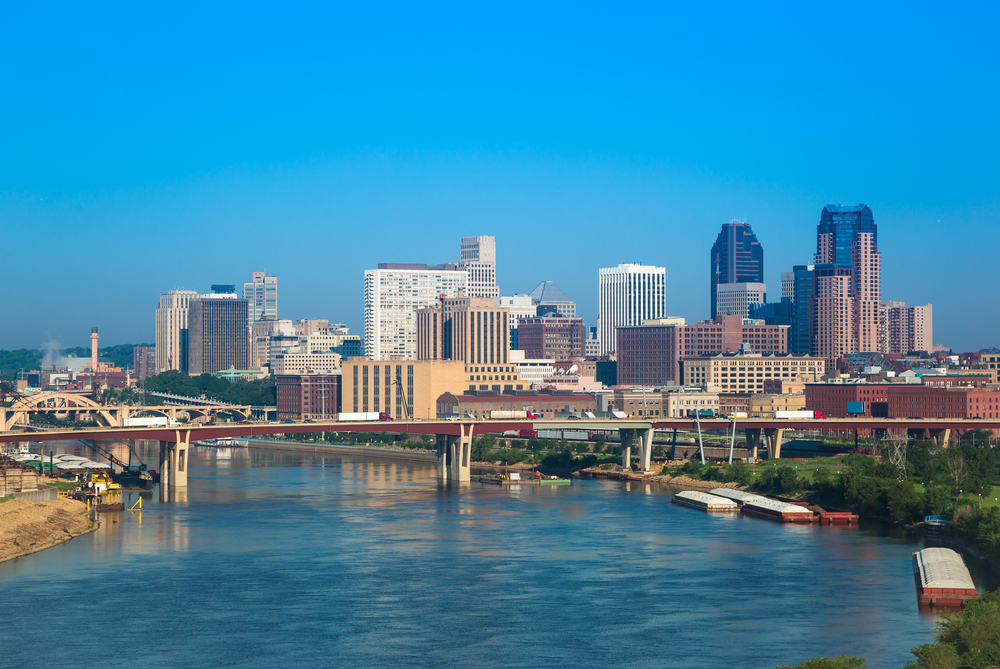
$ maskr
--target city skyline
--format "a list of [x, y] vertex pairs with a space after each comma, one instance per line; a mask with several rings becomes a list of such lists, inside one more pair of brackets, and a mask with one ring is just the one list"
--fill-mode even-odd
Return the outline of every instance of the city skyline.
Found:
[[[331, 318], [361, 333], [363, 271], [384, 262], [444, 262], [454, 259], [453, 239], [471, 235], [496, 236], [500, 294], [526, 293], [541, 281], [554, 281], [575, 301], [588, 326], [597, 325], [597, 268], [633, 262], [667, 267], [667, 313], [693, 321], [710, 317], [703, 258], [720, 225], [735, 217], [748, 222], [767, 250], [766, 282], [775, 296], [781, 273], [812, 262], [815, 224], [824, 205], [866, 202], [875, 212], [881, 229], [882, 295], [909, 304], [933, 303], [937, 341], [962, 352], [999, 344], [1000, 312], [982, 279], [1000, 211], [995, 190], [999, 136], [992, 128], [999, 71], [988, 49], [997, 8], [984, 6], [977, 21], [916, 11], [903, 15], [888, 8], [843, 9], [834, 16], [813, 7], [793, 14], [735, 6], [720, 14], [705, 8], [634, 7], [600, 20], [584, 11], [570, 18], [546, 9], [528, 25], [514, 11], [481, 24], [481, 16], [435, 17], [401, 11], [374, 19], [364, 7], [333, 15], [314, 10], [308, 23], [246, 11], [238, 20], [244, 32], [275, 31], [273, 46], [264, 53], [230, 31], [208, 40], [206, 31], [233, 18], [220, 10], [208, 9], [197, 25], [179, 21], [154, 35], [127, 26], [149, 9], [124, 19], [107, 10], [41, 16], [33, 7], [15, 7], [10, 14], [11, 36], [2, 46], [15, 96], [1, 113], [17, 131], [0, 150], [0, 212], [14, 285], [31, 287], [4, 293], [0, 349], [84, 345], [91, 325], [99, 324], [107, 342], [152, 342], [153, 326], [144, 315], [169, 289], [205, 290], [220, 278], [238, 285], [261, 268], [282, 280], [281, 316]], [[836, 90], [865, 97], [864, 113], [848, 114], [831, 101]], [[840, 32], [841, 49], [815, 49], [816, 25]], [[738, 60], [716, 44], [754, 39]], [[91, 39], [119, 45], [114, 56], [92, 48]], [[660, 37], [664, 25], [689, 26], [667, 42]], [[321, 37], [332, 23], [344, 27], [337, 40]], [[949, 272], [927, 272], [930, 260], [949, 266]], [[442, 44], [440, 53], [421, 48], [427, 40]], [[712, 41], [698, 27], [712, 22]], [[847, 30], [861, 17], [866, 30]]]

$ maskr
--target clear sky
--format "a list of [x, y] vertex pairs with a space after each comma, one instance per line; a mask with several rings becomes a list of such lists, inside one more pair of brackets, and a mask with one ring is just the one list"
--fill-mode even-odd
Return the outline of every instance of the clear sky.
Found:
[[883, 299], [934, 304], [935, 341], [963, 351], [1000, 344], [997, 267], [1000, 171], [998, 7], [996, 3], [817, 3], [551, 4], [190, 4], [178, 3], [116, 5], [7, 3], [1, 11], [0, 250], [6, 277], [0, 295], [0, 348], [85, 345], [93, 325], [107, 344], [153, 340], [157, 296], [175, 287], [207, 291], [211, 283], [243, 283], [255, 269], [279, 276], [279, 318], [329, 318], [362, 333], [363, 271], [380, 263], [457, 261], [461, 235], [495, 234], [501, 294], [528, 292], [542, 280], [554, 280], [577, 304], [588, 325], [596, 325], [598, 268], [633, 261], [667, 266], [668, 313], [695, 320], [709, 317], [709, 251], [721, 224], [736, 216], [750, 222], [764, 248], [769, 297], [778, 300], [780, 272], [811, 262], [822, 205], [867, 203], [879, 227]]

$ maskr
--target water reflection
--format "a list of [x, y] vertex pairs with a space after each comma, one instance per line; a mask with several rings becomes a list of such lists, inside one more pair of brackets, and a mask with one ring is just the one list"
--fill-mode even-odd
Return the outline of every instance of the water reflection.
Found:
[[[0, 586], [7, 615], [0, 636], [10, 666], [77, 664], [82, 656], [155, 666], [503, 666], [768, 667], [841, 652], [867, 655], [870, 667], [899, 667], [907, 661], [909, 648], [930, 640], [934, 622], [917, 608], [909, 554], [921, 546], [916, 536], [874, 525], [850, 528], [781, 524], [729, 514], [707, 514], [670, 504], [671, 490], [640, 482], [578, 481], [568, 487], [439, 484], [435, 465], [281, 451], [192, 449], [188, 489], [125, 494], [129, 506], [142, 496], [143, 510], [109, 515], [97, 533], [0, 567]], [[59, 613], [40, 630], [32, 602], [60, 601]], [[156, 462], [159, 444], [140, 446], [140, 456]], [[47, 639], [72, 635], [73, 645], [45, 643]], [[129, 613], [114, 616], [113, 634], [109, 634], [108, 611]]]

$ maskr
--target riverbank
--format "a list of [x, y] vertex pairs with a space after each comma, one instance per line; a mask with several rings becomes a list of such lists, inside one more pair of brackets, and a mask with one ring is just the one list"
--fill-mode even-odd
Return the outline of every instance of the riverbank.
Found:
[[20, 499], [15, 499], [0, 503], [0, 562], [37, 552], [62, 543], [74, 537], [85, 534], [96, 529], [98, 524], [89, 520], [85, 503], [74, 500], [61, 498], [55, 500], [35, 503]]
[[718, 488], [724, 488], [743, 489], [744, 487], [732, 482], [708, 481], [693, 479], [685, 475], [660, 474], [666, 466], [680, 464], [685, 461], [676, 461], [672, 463], [652, 465], [652, 469], [646, 473], [624, 468], [619, 465], [608, 467], [603, 465], [583, 469], [576, 473], [581, 477], [590, 478], [613, 478], [619, 480], [640, 481], [696, 490], [710, 490]]
[[344, 445], [336, 445], [320, 443], [288, 441], [256, 440], [247, 440], [247, 447], [256, 449], [292, 451], [316, 454], [349, 455], [348, 456], [428, 463], [436, 462], [436, 454], [432, 451], [391, 447]]

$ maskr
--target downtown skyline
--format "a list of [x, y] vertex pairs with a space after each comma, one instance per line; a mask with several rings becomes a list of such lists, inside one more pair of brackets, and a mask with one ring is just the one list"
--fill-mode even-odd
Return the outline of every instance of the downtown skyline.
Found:
[[[40, 34], [30, 8], [16, 8], [11, 23], [25, 27], [0, 48], [11, 64], [14, 98], [1, 114], [18, 132], [0, 150], [0, 213], [11, 285], [0, 301], [5, 316], [0, 348], [40, 348], [53, 338], [65, 346], [82, 345], [95, 324], [109, 343], [153, 341], [152, 311], [160, 294], [177, 287], [205, 292], [212, 283], [242, 283], [255, 270], [282, 278], [281, 318], [329, 318], [362, 333], [364, 271], [384, 262], [438, 263], [454, 260], [454, 239], [484, 233], [497, 239], [497, 282], [502, 295], [528, 292], [541, 281], [555, 281], [576, 303], [588, 326], [597, 325], [598, 268], [633, 262], [666, 267], [666, 313], [693, 321], [710, 317], [705, 258], [721, 225], [736, 217], [749, 223], [768, 253], [764, 279], [775, 302], [781, 273], [812, 262], [819, 213], [826, 204], [868, 204], [879, 222], [883, 298], [935, 306], [935, 341], [963, 352], [1000, 344], [1000, 314], [987, 281], [997, 218], [998, 136], [988, 110], [995, 108], [997, 65], [986, 50], [995, 9], [986, 6], [977, 18], [845, 8], [836, 18], [809, 8], [790, 18], [733, 7], [707, 28], [708, 10], [636, 8], [603, 20], [582, 11], [555, 30], [557, 13], [541, 11], [538, 24], [520, 25], [512, 12], [487, 27], [475, 15], [449, 19], [392, 12], [376, 32], [362, 9], [338, 18], [341, 26], [364, 28], [333, 43], [319, 36], [332, 17], [310, 9], [316, 26], [280, 36], [262, 52], [229, 34], [202, 39], [226, 18], [210, 9], [202, 26], [170, 25], [148, 44], [142, 29], [116, 39], [124, 20], [98, 15], [46, 17], [52, 30]], [[816, 22], [840, 31], [847, 45], [836, 53], [814, 48]], [[244, 32], [267, 35], [270, 18], [251, 10], [236, 21]], [[738, 58], [717, 45], [752, 33], [758, 32]], [[842, 113], [836, 92], [864, 99], [863, 112]], [[118, 45], [115, 52], [92, 48], [87, 30]], [[418, 48], [416, 33], [441, 39], [440, 51]], [[693, 27], [664, 41], [657, 31], [674, 23]], [[845, 32], [861, 16], [867, 30]], [[592, 48], [598, 34], [607, 48]]]

